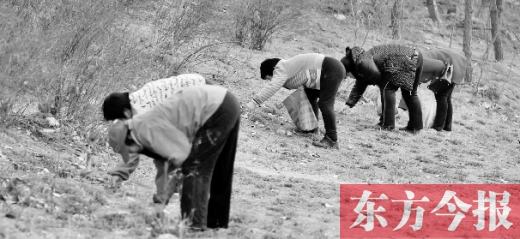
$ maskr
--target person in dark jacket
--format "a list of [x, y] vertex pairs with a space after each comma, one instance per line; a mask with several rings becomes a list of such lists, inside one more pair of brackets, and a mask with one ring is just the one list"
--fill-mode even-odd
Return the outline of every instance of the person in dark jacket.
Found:
[[423, 128], [421, 106], [419, 98], [417, 95], [417, 88], [422, 71], [423, 59], [421, 52], [415, 48], [402, 45], [389, 44], [376, 46], [371, 49], [366, 51], [360, 47], [346, 48], [346, 55], [341, 60], [347, 72], [349, 72], [357, 79], [346, 103], [351, 108], [355, 106], [365, 91], [368, 85], [377, 85], [380, 89], [383, 113], [381, 115], [378, 125], [381, 129], [392, 130], [395, 128], [395, 117], [396, 103], [395, 94], [398, 89], [401, 89], [403, 98], [409, 107], [409, 121], [407, 131], [416, 132]]
[[[445, 84], [442, 88], [436, 89], [434, 93], [437, 104], [436, 113], [432, 127], [434, 129], [438, 131], [452, 131], [452, 122], [453, 110], [451, 98], [455, 87], [457, 85], [463, 84], [468, 63], [468, 59], [462, 54], [456, 50], [444, 48], [436, 49], [422, 51], [425, 61], [423, 65], [423, 71], [420, 79], [420, 83], [426, 83], [435, 84], [441, 80], [445, 80], [449, 82], [449, 84]], [[408, 109], [405, 102], [401, 100], [399, 107], [405, 110]]]
[[[166, 99], [147, 110], [126, 120], [116, 120], [109, 129], [109, 145], [127, 161], [131, 154], [140, 153], [152, 158], [157, 169], [157, 175], [167, 175], [180, 170], [183, 176], [181, 199], [181, 208], [182, 218], [191, 220], [190, 231], [198, 231], [210, 228], [228, 228], [234, 166], [240, 123], [240, 105], [236, 97], [223, 87], [217, 86], [203, 85], [188, 87], [178, 91]], [[155, 209], [160, 215], [172, 194], [157, 193], [161, 198], [154, 196]], [[167, 188], [172, 181], [166, 176], [162, 185], [157, 185]]]

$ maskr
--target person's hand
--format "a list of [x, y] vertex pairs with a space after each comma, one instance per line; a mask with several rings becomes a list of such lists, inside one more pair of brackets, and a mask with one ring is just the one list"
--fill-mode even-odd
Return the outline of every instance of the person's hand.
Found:
[[123, 180], [120, 176], [116, 175], [112, 176], [112, 177], [110, 181], [110, 187], [114, 188], [118, 188], [120, 187]]
[[159, 218], [163, 218], [164, 214], [165, 205], [162, 203], [154, 203], [154, 212], [158, 219]]
[[248, 103], [247, 102], [246, 107], [249, 109], [253, 109], [257, 107], [257, 105], [252, 101]]
[[346, 115], [350, 112], [352, 107], [348, 105], [347, 106], [346, 104], [341, 106], [342, 108], [340, 110], [340, 114], [345, 115]]

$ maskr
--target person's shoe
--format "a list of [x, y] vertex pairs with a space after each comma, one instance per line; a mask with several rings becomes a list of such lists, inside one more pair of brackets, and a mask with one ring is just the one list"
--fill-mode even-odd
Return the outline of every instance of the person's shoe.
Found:
[[312, 130], [299, 130], [298, 128], [297, 132], [304, 133], [304, 134], [311, 133], [318, 133], [319, 128], [318, 127]]
[[406, 126], [404, 130], [403, 128], [403, 131], [414, 134], [419, 133], [421, 130], [414, 129], [410, 128], [406, 128]]
[[335, 142], [326, 135], [325, 135], [323, 139], [319, 141], [314, 141], [313, 144], [315, 146], [324, 148], [328, 148], [339, 149], [339, 147], [338, 142]]
[[441, 132], [443, 129], [436, 127], [432, 127], [432, 129], [437, 130], [435, 131]]
[[412, 129], [408, 126], [404, 127], [400, 127], [399, 130], [402, 131], [411, 131]]
[[392, 126], [381, 126], [380, 129], [382, 130], [389, 131], [393, 131], [394, 129], [394, 127]]

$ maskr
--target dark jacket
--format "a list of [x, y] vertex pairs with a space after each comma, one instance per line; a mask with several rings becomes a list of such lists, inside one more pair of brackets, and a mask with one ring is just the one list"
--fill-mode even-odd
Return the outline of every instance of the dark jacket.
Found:
[[404, 79], [408, 85], [413, 83], [416, 67], [416, 59], [413, 58], [419, 53], [413, 48], [402, 45], [389, 44], [385, 45], [376, 46], [366, 52], [362, 48], [356, 47], [352, 48], [352, 60], [355, 66], [351, 73], [355, 76], [356, 81], [347, 101], [346, 104], [352, 107], [356, 104], [364, 93], [368, 85], [375, 85], [382, 87], [390, 81], [394, 84], [399, 85], [399, 80]]
[[[468, 59], [458, 51], [451, 49], [444, 48], [442, 49], [434, 49], [425, 51], [421, 51], [424, 58], [428, 58], [433, 59], [440, 60], [444, 62], [447, 62], [453, 65], [452, 83], [457, 84], [463, 84], [468, 64]], [[421, 83], [425, 83], [436, 77], [423, 73], [421, 76]]]

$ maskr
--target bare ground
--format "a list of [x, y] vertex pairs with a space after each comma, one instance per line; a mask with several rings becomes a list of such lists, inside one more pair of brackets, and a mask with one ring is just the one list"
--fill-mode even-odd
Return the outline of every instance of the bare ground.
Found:
[[[519, 183], [518, 171], [520, 145], [519, 80], [518, 66], [506, 59], [503, 63], [485, 63], [480, 94], [475, 97], [475, 84], [456, 88], [454, 95], [454, 124], [452, 132], [423, 131], [417, 134], [381, 131], [372, 127], [378, 120], [372, 103], [361, 104], [337, 117], [340, 143], [340, 150], [326, 150], [313, 147], [310, 143], [322, 135], [305, 135], [296, 132], [284, 109], [276, 111], [274, 104], [284, 99], [289, 91], [283, 90], [266, 103], [266, 107], [243, 118], [234, 179], [230, 229], [181, 236], [195, 238], [339, 238], [339, 184], [347, 183]], [[139, 168], [117, 193], [104, 188], [108, 176], [106, 172], [121, 160], [107, 149], [93, 153], [93, 173], [83, 178], [78, 175], [84, 167], [84, 156], [81, 142], [59, 137], [60, 133], [44, 134], [22, 127], [11, 127], [0, 132], [0, 186], [16, 185], [9, 190], [0, 191], [5, 200], [0, 201], [0, 238], [149, 238], [155, 226], [151, 208], [151, 200], [154, 189], [154, 168], [150, 160], [143, 160]], [[339, 58], [348, 42], [353, 42], [352, 31], [331, 16], [327, 18], [312, 12], [308, 26], [296, 27], [273, 40], [265, 52], [255, 52], [237, 48], [231, 53], [248, 61], [233, 63], [232, 69], [237, 70], [219, 83], [233, 91], [243, 103], [247, 103], [253, 93], [264, 84], [257, 76], [259, 62], [271, 56], [287, 57], [304, 52], [317, 51]], [[336, 108], [341, 111], [352, 81], [346, 79], [339, 93]], [[168, 209], [171, 226], [178, 225], [178, 203], [175, 199]], [[486, 94], [494, 84], [503, 87], [502, 98], [493, 101]], [[433, 36], [434, 41], [443, 46], [450, 40], [439, 36]], [[480, 55], [486, 46], [476, 45], [473, 54]], [[408, 117], [404, 114], [400, 116], [399, 125], [403, 127]], [[461, 38], [453, 40], [459, 48]], [[325, 34], [322, 40], [316, 40], [316, 36]], [[385, 42], [374, 37], [374, 43]], [[205, 68], [200, 71], [211, 72], [211, 68]]]

